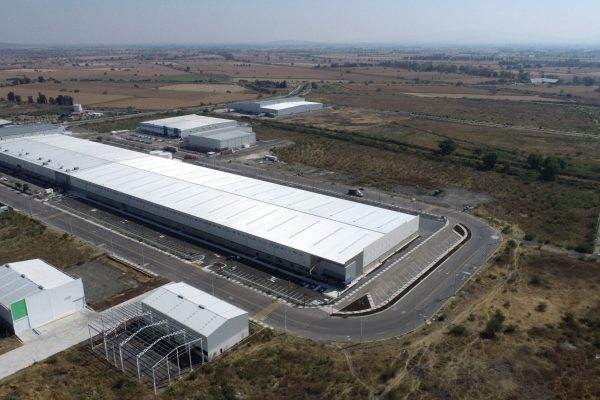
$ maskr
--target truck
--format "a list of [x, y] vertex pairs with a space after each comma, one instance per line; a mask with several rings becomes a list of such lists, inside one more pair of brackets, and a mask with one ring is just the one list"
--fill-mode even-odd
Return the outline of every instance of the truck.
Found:
[[357, 189], [349, 189], [347, 193], [347, 195], [361, 198], [365, 196], [364, 195], [361, 190]]

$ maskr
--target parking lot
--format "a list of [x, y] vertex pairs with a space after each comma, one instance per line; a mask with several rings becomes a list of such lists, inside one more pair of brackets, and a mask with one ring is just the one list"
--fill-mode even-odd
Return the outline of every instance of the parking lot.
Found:
[[242, 284], [256, 288], [267, 294], [282, 298], [290, 302], [300, 305], [318, 305], [326, 303], [329, 300], [325, 293], [334, 290], [320, 283], [307, 281], [285, 274], [273, 269], [268, 271], [256, 268], [245, 264], [239, 263], [232, 264], [228, 261], [223, 262], [215, 262], [208, 265], [207, 269], [220, 275], [228, 279], [234, 280]]

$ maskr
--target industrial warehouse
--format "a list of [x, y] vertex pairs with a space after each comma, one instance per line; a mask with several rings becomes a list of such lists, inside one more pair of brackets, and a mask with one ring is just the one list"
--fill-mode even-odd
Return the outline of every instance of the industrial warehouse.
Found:
[[305, 101], [304, 98], [298, 97], [282, 97], [284, 98], [269, 99], [248, 101], [234, 102], [229, 104], [229, 109], [237, 112], [256, 115], [261, 114], [274, 117], [289, 115], [313, 111], [323, 110], [323, 104], [314, 102]]
[[10, 137], [0, 141], [0, 163], [10, 168], [39, 177], [72, 190], [92, 199], [194, 236], [208, 243], [235, 251], [248, 258], [300, 274], [313, 277], [341, 286], [347, 285], [359, 276], [375, 267], [388, 256], [413, 239], [418, 233], [419, 217], [207, 168], [166, 159], [59, 134], [37, 135], [29, 137]]
[[191, 148], [202, 151], [221, 151], [227, 149], [241, 148], [250, 146], [256, 142], [256, 137], [251, 127], [240, 125], [235, 120], [231, 120], [202, 116], [193, 114], [175, 117], [142, 122], [140, 125], [140, 132], [149, 134], [180, 138], [186, 139]]
[[40, 259], [9, 263], [0, 268], [0, 317], [7, 325], [12, 327], [15, 334], [44, 325], [66, 315], [82, 310], [85, 306], [85, 299], [83, 285], [81, 278], [75, 279], [58, 270]]

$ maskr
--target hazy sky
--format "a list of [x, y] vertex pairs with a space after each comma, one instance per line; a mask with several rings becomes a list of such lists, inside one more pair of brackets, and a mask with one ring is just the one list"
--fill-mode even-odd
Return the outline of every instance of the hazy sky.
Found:
[[249, 43], [294, 40], [335, 43], [471, 43], [561, 43], [600, 44], [600, 0], [333, 0], [219, 0], [4, 0], [0, 11], [0, 42], [73, 44], [84, 43], [106, 44], [127, 43]]

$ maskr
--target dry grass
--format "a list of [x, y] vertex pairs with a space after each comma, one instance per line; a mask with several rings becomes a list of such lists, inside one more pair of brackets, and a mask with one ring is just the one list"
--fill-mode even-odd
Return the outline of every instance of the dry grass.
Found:
[[26, 216], [11, 211], [0, 214], [0, 265], [5, 263], [40, 258], [60, 268], [66, 268], [73, 265], [83, 263], [102, 254], [100, 250], [92, 247], [85, 243], [74, 238], [68, 234], [52, 230], [45, 225]]
[[354, 184], [364, 184], [377, 185], [392, 189], [398, 185], [431, 188], [456, 186], [492, 196], [496, 201], [482, 206], [481, 214], [490, 218], [507, 221], [539, 240], [571, 248], [587, 245], [589, 232], [600, 210], [600, 187], [598, 182], [591, 181], [587, 182], [561, 178], [555, 183], [542, 182], [531, 176], [515, 176], [492, 171], [483, 171], [451, 161], [447, 158], [402, 150], [394, 151], [348, 142], [344, 140], [324, 139], [309, 135], [260, 127], [256, 128], [261, 138], [278, 137], [296, 141], [295, 145], [277, 150], [277, 154], [285, 161], [342, 173], [353, 178]]

